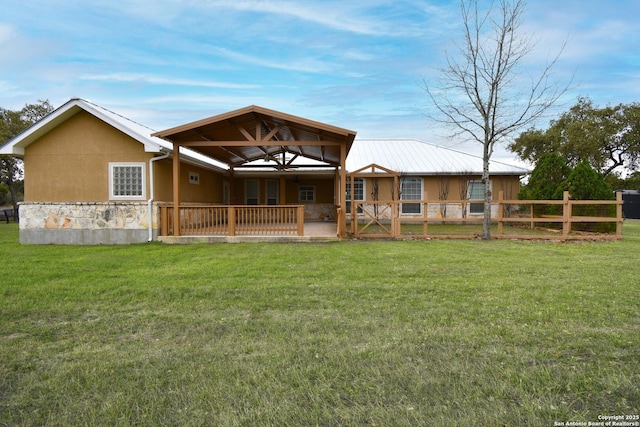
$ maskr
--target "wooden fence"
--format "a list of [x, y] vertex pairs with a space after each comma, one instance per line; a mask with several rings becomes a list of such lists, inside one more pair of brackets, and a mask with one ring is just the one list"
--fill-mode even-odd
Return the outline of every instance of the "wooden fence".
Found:
[[[616, 193], [616, 200], [571, 200], [567, 191], [562, 200], [505, 200], [501, 191], [498, 198], [492, 205], [492, 238], [539, 239], [552, 239], [561, 240], [601, 238], [618, 239], [622, 238], [622, 193]], [[394, 238], [410, 237], [431, 238], [476, 238], [479, 234], [478, 227], [460, 227], [460, 225], [481, 225], [483, 221], [483, 214], [471, 214], [469, 209], [472, 204], [482, 205], [484, 200], [429, 200], [425, 193], [425, 200], [381, 201], [352, 201], [352, 212], [347, 214], [351, 219], [351, 233], [354, 237], [371, 238], [389, 237]], [[611, 231], [599, 232], [584, 232], [577, 230], [576, 224], [610, 224]], [[408, 215], [401, 214], [403, 204], [418, 206], [420, 214]], [[591, 210], [588, 215], [579, 211]], [[457, 227], [451, 227], [454, 223]]]
[[[304, 232], [304, 205], [185, 205], [179, 207], [180, 235], [224, 235], [228, 236], [245, 235], [295, 235], [302, 236]], [[175, 217], [173, 205], [167, 204], [159, 205], [160, 213], [160, 236], [172, 235]]]

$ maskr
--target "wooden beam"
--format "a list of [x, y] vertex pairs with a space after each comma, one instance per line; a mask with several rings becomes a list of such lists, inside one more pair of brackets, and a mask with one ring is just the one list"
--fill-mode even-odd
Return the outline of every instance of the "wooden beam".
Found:
[[[248, 139], [246, 140], [250, 142], [254, 142], [257, 140], [243, 127], [239, 126], [235, 126], [236, 129], [242, 133], [244, 137]], [[209, 142], [213, 142], [215, 141], [211, 141]], [[224, 144], [227, 145], [229, 144]]]
[[279, 132], [282, 127], [282, 125], [278, 124], [275, 128], [270, 131], [261, 142], [265, 142], [270, 140]]
[[[345, 144], [340, 144], [340, 204], [342, 212], [346, 212], [346, 181], [347, 177], [346, 170], [346, 162], [347, 152]], [[343, 215], [344, 220], [345, 224], [343, 224], [342, 230], [346, 230], [346, 219], [346, 215]], [[351, 187], [353, 195], [353, 183]], [[346, 236], [338, 236], [342, 238]]]
[[232, 147], [243, 146], [336, 146], [336, 147], [344, 145], [341, 141], [329, 141], [325, 140], [313, 141], [263, 141], [248, 140], [246, 141], [181, 141], [180, 146], [191, 147], [224, 146]]

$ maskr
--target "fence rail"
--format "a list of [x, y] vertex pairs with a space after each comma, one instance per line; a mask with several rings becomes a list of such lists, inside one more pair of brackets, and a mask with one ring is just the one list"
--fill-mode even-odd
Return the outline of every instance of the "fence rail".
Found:
[[[179, 208], [180, 235], [224, 235], [228, 236], [245, 235], [295, 235], [302, 236], [304, 232], [304, 205], [184, 205]], [[160, 235], [165, 236], [172, 235], [175, 220], [174, 207], [168, 204], [164, 204], [160, 206]]]
[[[517, 238], [521, 239], [550, 238], [562, 240], [593, 238], [593, 234], [575, 232], [574, 224], [595, 223], [608, 223], [615, 224], [615, 231], [598, 233], [598, 237], [618, 239], [622, 237], [622, 193], [616, 193], [616, 200], [571, 200], [567, 191], [562, 200], [505, 200], [501, 191], [498, 200], [492, 203], [492, 222], [497, 228], [491, 237], [502, 238]], [[483, 214], [471, 214], [469, 209], [472, 204], [483, 204], [483, 200], [429, 200], [425, 193], [425, 200], [379, 201], [352, 201], [350, 215], [351, 221], [351, 233], [358, 238], [385, 237], [464, 238], [475, 237], [475, 235], [461, 234], [433, 233], [429, 226], [447, 224], [483, 224]], [[552, 235], [543, 236], [538, 232], [533, 232], [543, 225], [549, 225], [548, 230], [555, 226], [559, 229]], [[418, 214], [403, 214], [403, 204], [408, 205], [413, 210], [417, 210]], [[581, 207], [591, 207], [589, 214], [577, 212], [586, 209]], [[414, 225], [409, 234], [406, 230], [408, 224]], [[541, 209], [542, 205], [556, 207], [549, 209]], [[519, 226], [515, 234], [513, 228]], [[528, 230], [522, 225], [528, 225]], [[415, 228], [420, 225], [419, 230]]]

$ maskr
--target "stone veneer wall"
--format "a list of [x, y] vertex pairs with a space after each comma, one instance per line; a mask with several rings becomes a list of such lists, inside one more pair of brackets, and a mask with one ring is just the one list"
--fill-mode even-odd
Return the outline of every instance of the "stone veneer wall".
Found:
[[311, 221], [323, 221], [328, 216], [330, 220], [334, 221], [336, 209], [335, 205], [331, 204], [304, 204], [304, 219]]
[[[65, 244], [78, 245], [139, 243], [148, 241], [148, 204], [144, 202], [24, 202], [19, 206], [20, 224], [20, 243], [33, 244]], [[153, 235], [155, 240], [158, 226], [157, 222], [158, 214], [157, 207], [153, 205]]]

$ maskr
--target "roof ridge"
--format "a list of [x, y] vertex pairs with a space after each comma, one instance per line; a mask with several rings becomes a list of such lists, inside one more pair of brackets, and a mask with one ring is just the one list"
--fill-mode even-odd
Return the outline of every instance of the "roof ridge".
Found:
[[[367, 138], [357, 139], [354, 141], [378, 141], [376, 142], [394, 141], [417, 142], [437, 148], [444, 149], [459, 154], [471, 156], [480, 159], [484, 159], [480, 155], [457, 149], [450, 147], [444, 145], [436, 144], [416, 138], [404, 138], [400, 137], [398, 138]], [[490, 159], [490, 163], [498, 163], [506, 166], [513, 167], [519, 167], [523, 169], [527, 169], [516, 165], [511, 164], [498, 160]]]
[[89, 100], [81, 98], [72, 98], [72, 100], [82, 101], [83, 102], [91, 105], [95, 107], [106, 111], [114, 115], [133, 123], [146, 129], [150, 131], [149, 137], [151, 137], [151, 133], [157, 132], [156, 130], [146, 125], [129, 118], [108, 108], [104, 107], [93, 102]]

